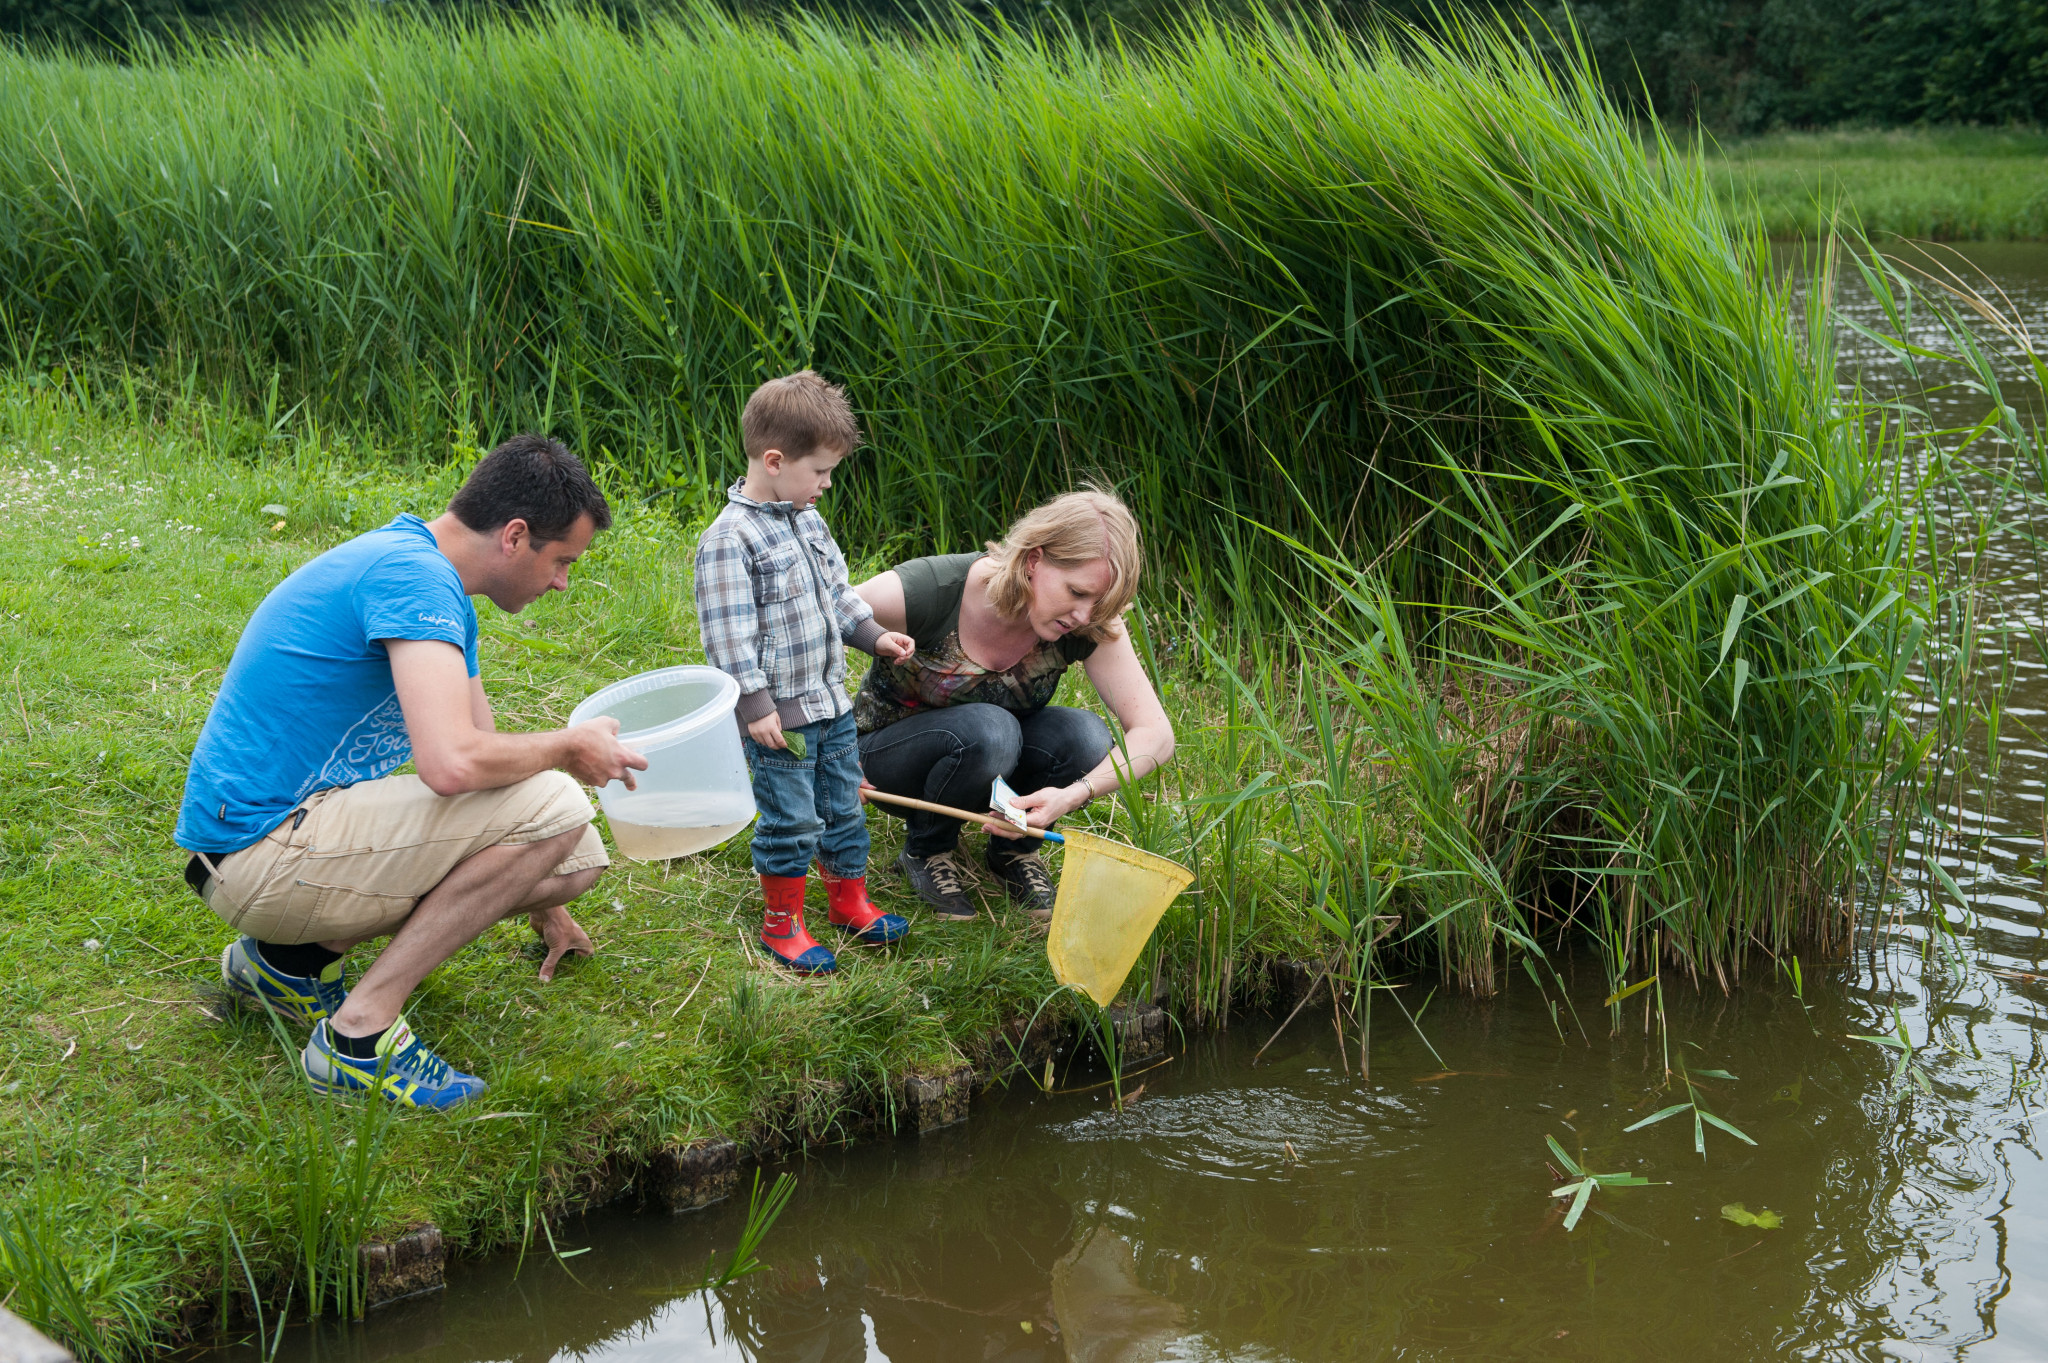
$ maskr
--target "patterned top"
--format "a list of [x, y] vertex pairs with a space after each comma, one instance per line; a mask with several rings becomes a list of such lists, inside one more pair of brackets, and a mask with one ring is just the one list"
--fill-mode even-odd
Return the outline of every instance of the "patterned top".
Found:
[[905, 662], [877, 658], [853, 701], [857, 729], [862, 735], [885, 728], [922, 709], [986, 702], [1019, 713], [1035, 712], [1051, 701], [1067, 668], [1093, 655], [1095, 642], [1071, 636], [1049, 642], [1041, 641], [1015, 665], [996, 672], [971, 661], [961, 645], [957, 621], [970, 567], [985, 555], [968, 553], [920, 558], [896, 566], [904, 591], [907, 632], [917, 641], [917, 651]]
[[869, 650], [880, 629], [872, 624], [872, 611], [850, 587], [846, 563], [822, 517], [814, 509], [798, 509], [788, 502], [758, 503], [742, 494], [743, 480], [728, 489], [728, 504], [700, 539], [695, 562], [695, 593], [702, 641], [709, 662], [737, 679], [742, 692], [742, 719], [757, 718], [771, 707], [782, 710], [785, 723], [813, 723], [846, 713], [844, 643]]

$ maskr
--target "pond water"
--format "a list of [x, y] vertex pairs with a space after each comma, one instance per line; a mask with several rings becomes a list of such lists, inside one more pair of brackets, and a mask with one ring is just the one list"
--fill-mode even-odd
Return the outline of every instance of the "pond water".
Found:
[[[2012, 670], [1996, 776], [1966, 800], [1966, 840], [1942, 858], [1976, 912], [1956, 925], [1965, 965], [1927, 959], [1920, 857], [1911, 854], [1895, 913], [1844, 963], [1803, 962], [1803, 997], [1763, 967], [1732, 994], [1668, 991], [1673, 1058], [1738, 1077], [1700, 1080], [1698, 1102], [1755, 1140], [1754, 1148], [1709, 1125], [1700, 1157], [1689, 1113], [1628, 1135], [1622, 1128], [1666, 1103], [1664, 1042], [1637, 998], [1612, 1036], [1599, 969], [1580, 964], [1562, 1031], [1528, 988], [1485, 1003], [1436, 997], [1415, 1032], [1379, 1026], [1367, 1081], [1319, 1008], [1302, 1014], [1254, 1064], [1277, 1019], [1239, 1018], [1144, 1075], [1140, 1101], [1117, 1114], [1102, 1090], [1042, 1096], [1023, 1083], [977, 1102], [969, 1123], [919, 1139], [888, 1140], [792, 1162], [800, 1185], [762, 1253], [770, 1269], [716, 1292], [688, 1288], [738, 1237], [745, 1199], [681, 1219], [606, 1211], [556, 1234], [573, 1259], [503, 1256], [456, 1267], [447, 1292], [384, 1309], [360, 1326], [290, 1331], [282, 1357], [300, 1360], [933, 1360], [1594, 1359], [1796, 1357], [2031, 1359], [2048, 1357], [2048, 1171], [2037, 1130], [2048, 1110], [2042, 1042], [2048, 974], [2042, 871], [2048, 822], [2047, 666], [2030, 650], [1988, 652], [1986, 666]], [[2048, 246], [1970, 248], [2026, 317], [2048, 333]], [[1593, 1171], [1638, 1173], [1654, 1185], [1601, 1190], [1568, 1234], [1548, 1135]], [[2032, 549], [1994, 541], [1987, 566], [2013, 612], [2042, 623]], [[1895, 1053], [1848, 1035], [1890, 1031], [1897, 1008], [1926, 1083], [1893, 1081]], [[1778, 1229], [1738, 1224], [1724, 1206], [1779, 1217]], [[1880, 374], [1877, 353], [1859, 349], [1853, 361]]]

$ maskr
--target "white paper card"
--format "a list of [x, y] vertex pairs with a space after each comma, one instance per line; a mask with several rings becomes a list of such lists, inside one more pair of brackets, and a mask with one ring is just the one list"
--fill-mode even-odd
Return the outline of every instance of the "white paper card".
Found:
[[1015, 805], [1016, 793], [1001, 776], [993, 780], [991, 796], [991, 808], [1021, 830], [1029, 828], [1027, 813]]

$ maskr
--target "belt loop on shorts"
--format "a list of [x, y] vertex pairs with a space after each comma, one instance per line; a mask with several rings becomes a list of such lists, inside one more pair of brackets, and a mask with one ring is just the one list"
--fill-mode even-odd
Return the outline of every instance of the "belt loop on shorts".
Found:
[[211, 907], [210, 889], [219, 879], [218, 866], [204, 852], [195, 852], [188, 861], [183, 877], [198, 896]]

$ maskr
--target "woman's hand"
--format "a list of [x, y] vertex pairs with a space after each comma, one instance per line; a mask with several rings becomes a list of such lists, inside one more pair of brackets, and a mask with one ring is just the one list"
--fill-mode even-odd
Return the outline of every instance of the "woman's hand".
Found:
[[[1088, 798], [1078, 782], [1066, 787], [1048, 787], [1015, 797], [1013, 804], [1025, 814], [1027, 823], [1033, 828], [1046, 829], [1060, 818], [1087, 804]], [[1007, 820], [999, 819], [983, 826], [990, 835], [1019, 839], [1029, 836]]]

